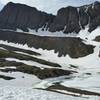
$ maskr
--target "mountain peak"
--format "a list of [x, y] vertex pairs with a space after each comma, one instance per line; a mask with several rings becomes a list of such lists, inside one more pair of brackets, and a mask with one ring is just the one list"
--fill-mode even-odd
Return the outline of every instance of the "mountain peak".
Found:
[[25, 4], [17, 3], [12, 2], [8, 2], [5, 6], [6, 8], [6, 6], [10, 7], [14, 6], [12, 7], [22, 8], [26, 9], [24, 8], [29, 9], [33, 9], [38, 10], [34, 7], [31, 7]]
[[100, 4], [100, 2], [99, 1], [95, 1], [94, 4]]
[[13, 2], [8, 2], [7, 5], [15, 4]]
[[42, 31], [47, 30], [51, 32], [55, 32], [62, 31], [62, 33], [79, 33], [80, 30], [83, 29], [88, 25], [89, 30], [87, 31], [91, 32], [97, 28], [99, 25], [100, 27], [100, 2], [97, 1], [92, 4], [78, 7], [68, 6], [64, 8], [59, 9], [56, 16], [48, 14], [49, 13], [42, 12], [33, 7], [28, 6], [24, 4], [15, 3], [11, 2], [8, 3], [0, 13], [0, 28], [3, 29], [9, 29], [13, 30], [20, 29], [26, 32], [30, 31], [27, 29], [32, 29], [38, 31], [38, 29], [41, 29]]

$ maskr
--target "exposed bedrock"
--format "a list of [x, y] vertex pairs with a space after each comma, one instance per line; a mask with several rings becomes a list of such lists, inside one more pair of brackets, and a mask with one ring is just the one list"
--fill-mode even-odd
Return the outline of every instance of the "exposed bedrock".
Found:
[[78, 13], [77, 8], [69, 6], [70, 7], [63, 8], [59, 10], [57, 15], [53, 22], [50, 26], [50, 29], [48, 29], [52, 32], [61, 31], [62, 29], [64, 33], [67, 33], [76, 32], [76, 33], [80, 31], [79, 21], [79, 17]]
[[59, 53], [58, 56], [64, 56], [68, 54], [73, 58], [83, 57], [92, 53], [93, 53], [94, 49], [93, 51], [94, 47], [92, 45], [88, 45], [84, 44], [80, 38], [68, 37], [49, 37], [43, 36], [45, 37], [33, 35], [31, 34], [21, 33], [10, 31], [4, 31], [0, 30], [0, 40], [4, 40], [4, 41], [8, 40], [6, 41], [10, 42], [24, 44], [28, 44], [29, 47], [33, 47], [38, 49], [39, 48], [50, 50], [55, 50], [56, 54], [57, 52]]
[[74, 32], [77, 33], [82, 29], [84, 29], [87, 24], [89, 26], [89, 30], [87, 31], [91, 32], [99, 26], [100, 26], [100, 3], [96, 1], [92, 4], [79, 7], [74, 7], [70, 6], [63, 8], [59, 9], [57, 13], [57, 15], [47, 14], [49, 13], [42, 12], [33, 7], [30, 7], [26, 5], [21, 4], [17, 4], [10, 2], [1, 10], [0, 15], [0, 28], [3, 29], [7, 29], [16, 30], [18, 28], [26, 32], [30, 31], [29, 30], [29, 28], [35, 30], [37, 33], [39, 28], [40, 30], [40, 27], [42, 31], [48, 31], [53, 32], [62, 31], [64, 33], [70, 33]]
[[9, 2], [3, 9], [0, 13], [0, 28], [5, 29], [9, 29], [16, 30], [18, 28], [23, 30], [24, 31], [28, 32], [28, 28], [35, 29], [36, 31], [40, 28], [42, 27], [46, 29], [48, 29], [48, 28], [50, 24], [51, 22], [52, 24], [53, 18], [56, 16], [49, 14], [48, 14], [44, 12], [38, 11], [36, 8], [27, 6], [28, 5], [19, 4], [15, 4], [11, 2]]
[[54, 19], [53, 23], [50, 25], [50, 29], [49, 30], [53, 32], [59, 31], [63, 31], [65, 33], [70, 33], [74, 32], [75, 33], [79, 33], [80, 30], [86, 28], [84, 27], [88, 25], [89, 29], [88, 31], [91, 32], [97, 28], [99, 25], [100, 27], [100, 4], [99, 2], [95, 2], [92, 4], [79, 7], [75, 7], [69, 6], [65, 8], [60, 8], [62, 9], [58, 10], [58, 14], [57, 15]]
[[97, 36], [94, 40], [94, 41], [99, 42], [100, 42], [100, 36]]

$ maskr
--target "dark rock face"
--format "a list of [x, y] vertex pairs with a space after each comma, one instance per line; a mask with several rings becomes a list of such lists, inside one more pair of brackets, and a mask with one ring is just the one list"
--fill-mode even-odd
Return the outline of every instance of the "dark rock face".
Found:
[[78, 33], [80, 30], [79, 21], [79, 17], [78, 13], [77, 8], [69, 6], [70, 7], [63, 8], [59, 10], [57, 15], [52, 24], [51, 25], [49, 30], [52, 32], [61, 31], [62, 29], [64, 33], [70, 33], [74, 32]]
[[99, 25], [100, 27], [100, 3], [98, 2], [96, 2], [90, 5], [87, 5], [79, 7], [72, 7], [70, 6], [65, 8], [61, 8], [58, 12], [57, 16], [55, 17], [53, 22], [50, 27], [49, 31], [54, 32], [59, 31], [63, 31], [65, 33], [70, 33], [74, 32], [77, 33], [82, 29], [80, 28], [84, 29], [86, 25], [89, 25], [89, 30], [87, 31], [91, 32], [97, 28]]
[[64, 33], [70, 33], [74, 32], [75, 33], [79, 33], [80, 30], [85, 28], [86, 25], [90, 26], [88, 31], [91, 32], [99, 26], [100, 26], [100, 3], [98, 2], [96, 2], [92, 4], [79, 7], [73, 7], [69, 6], [65, 8], [61, 8], [58, 12], [56, 16], [52, 15], [53, 14], [48, 14], [44, 12], [38, 11], [36, 8], [27, 6], [22, 4], [15, 4], [11, 2], [7, 4], [0, 13], [0, 28], [3, 29], [7, 29], [16, 30], [17, 28], [21, 29], [26, 32], [30, 31], [28, 29], [28, 28], [36, 30], [38, 33], [38, 29], [41, 28], [42, 31], [47, 30], [51, 32], [62, 31]]
[[42, 27], [48, 29], [50, 23], [52, 23], [52, 21], [55, 16], [48, 14], [44, 12], [39, 11], [35, 8], [24, 5], [19, 4], [15, 4], [11, 2], [9, 3], [8, 3], [0, 13], [0, 28], [5, 29], [9, 29], [16, 30], [16, 28], [22, 29], [24, 31], [28, 32], [28, 28], [35, 29], [36, 31], [40, 28]]
[[45, 36], [43, 37], [29, 34], [21, 33], [10, 31], [1, 31], [0, 29], [0, 40], [7, 40], [9, 42], [24, 44], [28, 44], [29, 47], [34, 47], [38, 49], [39, 48], [50, 50], [55, 50], [55, 52], [58, 52], [58, 56], [64, 56], [68, 54], [73, 58], [83, 57], [92, 53], [93, 53], [93, 48], [94, 48], [93, 46], [84, 44], [80, 38], [68, 37], [47, 37]]

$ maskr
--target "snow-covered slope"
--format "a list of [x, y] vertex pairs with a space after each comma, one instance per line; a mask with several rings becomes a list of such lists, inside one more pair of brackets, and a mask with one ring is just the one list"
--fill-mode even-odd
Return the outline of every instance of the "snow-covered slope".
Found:
[[[21, 73], [11, 72], [13, 73], [0, 72], [0, 75], [11, 76], [15, 77], [16, 79], [8, 81], [9, 80], [4, 80], [0, 79], [0, 90], [1, 95], [0, 99], [3, 98], [4, 100], [8, 100], [9, 97], [10, 99], [11, 100], [17, 98], [17, 100], [19, 100], [18, 98], [23, 95], [22, 100], [26, 98], [27, 95], [28, 96], [28, 100], [31, 98], [35, 100], [44, 100], [48, 99], [53, 100], [54, 98], [57, 100], [61, 100], [61, 96], [63, 97], [62, 100], [66, 100], [67, 97], [68, 99], [69, 100], [82, 100], [99, 100], [99, 97], [97, 96], [91, 95], [93, 96], [87, 95], [81, 95], [80, 97], [76, 97], [72, 96], [73, 94], [76, 95], [74, 96], [80, 95], [73, 92], [71, 92], [68, 90], [60, 90], [59, 87], [55, 87], [59, 89], [53, 89], [51, 90], [48, 92], [44, 90], [36, 90], [31, 88], [48, 89], [48, 87], [52, 86], [57, 83], [58, 83], [63, 86], [71, 88], [76, 89], [84, 90], [97, 93], [99, 94], [100, 92], [100, 83], [99, 79], [100, 75], [100, 59], [99, 54], [100, 48], [100, 43], [94, 40], [96, 36], [100, 36], [99, 31], [100, 33], [100, 29], [99, 27], [91, 33], [90, 34], [87, 30], [87, 27], [85, 30], [81, 30], [81, 32], [75, 37], [80, 37], [85, 44], [90, 44], [94, 46], [95, 46], [94, 51], [93, 53], [84, 57], [82, 57], [74, 59], [70, 57], [67, 55], [64, 57], [58, 57], [58, 53], [54, 53], [54, 50], [49, 50], [51, 51], [40, 49], [36, 49], [33, 47], [31, 48], [26, 45], [28, 44], [23, 45], [19, 44], [9, 43], [6, 41], [0, 41], [0, 44], [6, 45], [19, 48], [22, 48], [26, 50], [30, 50], [42, 54], [40, 55], [31, 55], [27, 53], [15, 51], [16, 53], [28, 55], [41, 59], [56, 63], [60, 64], [62, 66], [60, 69], [76, 71], [77, 73], [67, 76], [53, 78], [42, 80], [38, 79], [36, 76], [32, 75], [25, 74]], [[24, 61], [25, 64], [28, 65], [34, 65], [34, 64], [39, 67], [41, 67], [41, 65], [34, 62], [28, 64], [27, 61]], [[6, 60], [11, 61], [23, 62], [23, 61], [12, 58], [6, 58]], [[62, 93], [66, 95], [64, 95], [60, 94], [59, 96], [55, 96], [59, 94], [57, 94], [50, 92], [51, 91]], [[45, 93], [49, 93], [48, 98], [45, 94]], [[1, 47], [2, 51], [6, 49]], [[44, 65], [44, 67], [49, 68], [48, 66]], [[27, 88], [23, 88], [23, 86], [29, 87]], [[16, 91], [12, 91], [14, 87]], [[26, 94], [28, 90], [29, 96], [28, 94], [26, 95]], [[23, 94], [20, 94], [20, 92], [23, 92]], [[18, 86], [17, 83], [20, 83]], [[33, 97], [32, 94], [32, 93], [34, 93]], [[50, 98], [49, 96], [53, 95]], [[35, 98], [35, 94], [37, 95]], [[41, 95], [41, 99], [40, 97], [39, 95]], [[72, 95], [70, 96], [67, 95]], [[5, 87], [6, 86], [8, 87]], [[88, 95], [88, 92], [87, 93]], [[5, 95], [2, 95], [3, 94]]]

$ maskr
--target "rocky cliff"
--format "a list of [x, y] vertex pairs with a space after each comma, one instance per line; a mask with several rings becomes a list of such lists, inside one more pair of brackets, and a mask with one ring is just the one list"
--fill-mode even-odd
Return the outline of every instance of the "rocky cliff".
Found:
[[48, 14], [44, 12], [39, 11], [35, 8], [30, 7], [26, 5], [20, 4], [15, 4], [11, 2], [9, 2], [3, 9], [0, 13], [0, 28], [3, 29], [7, 29], [16, 30], [18, 28], [24, 30], [22, 31], [28, 32], [28, 28], [35, 29], [36, 31], [40, 28], [45, 28], [47, 30], [49, 26], [52, 22], [55, 16], [54, 16], [50, 14]]
[[51, 32], [62, 31], [64, 33], [70, 33], [74, 32], [77, 33], [82, 29], [84, 29], [87, 24], [89, 28], [88, 32], [89, 31], [90, 32], [97, 28], [99, 25], [100, 27], [100, 4], [99, 2], [95, 2], [92, 4], [79, 7], [75, 7], [69, 6], [65, 8], [61, 8], [60, 11], [59, 9], [57, 15], [48, 14], [44, 12], [42, 12], [33, 7], [30, 7], [26, 5], [21, 4], [17, 4], [10, 2], [2, 9], [2, 11], [0, 13], [0, 28], [3, 29], [7, 29], [16, 30], [18, 28], [26, 32], [30, 31], [28, 29], [28, 28], [33, 29], [38, 32], [38, 29], [42, 28], [40, 29], [43, 31], [47, 31], [47, 30]]
[[70, 6], [65, 8], [61, 8], [58, 12], [57, 16], [55, 17], [53, 22], [50, 27], [50, 31], [54, 32], [57, 31], [63, 31], [65, 33], [70, 33], [74, 32], [77, 33], [82, 29], [84, 29], [87, 24], [89, 28], [88, 32], [89, 31], [90, 32], [97, 28], [100, 24], [100, 3], [98, 2], [94, 2], [93, 4], [89, 5], [87, 5], [79, 7], [72, 7]]
[[48, 50], [54, 50], [56, 54], [57, 52], [59, 57], [68, 55], [73, 58], [83, 57], [87, 55], [92, 54], [94, 51], [94, 46], [85, 44], [85, 42], [84, 44], [80, 38], [68, 37], [51, 37], [43, 36], [45, 37], [39, 36], [38, 36], [30, 34], [21, 33], [10, 31], [4, 31], [0, 30], [0, 40], [1, 40], [7, 41], [6, 40], [9, 42], [22, 44], [26, 44], [30, 47], [33, 47], [37, 49], [41, 48], [45, 50], [45, 49]]

